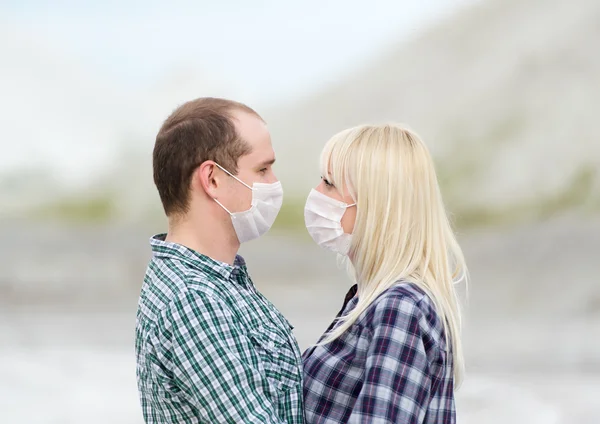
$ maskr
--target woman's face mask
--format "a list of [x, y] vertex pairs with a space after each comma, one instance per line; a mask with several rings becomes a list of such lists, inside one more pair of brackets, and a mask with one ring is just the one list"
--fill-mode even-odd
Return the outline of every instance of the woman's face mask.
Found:
[[304, 213], [306, 228], [313, 239], [319, 246], [344, 256], [348, 255], [352, 239], [352, 235], [344, 232], [341, 222], [344, 215], [347, 209], [356, 205], [355, 203], [351, 204], [346, 203], [328, 196], [312, 188], [307, 200]]

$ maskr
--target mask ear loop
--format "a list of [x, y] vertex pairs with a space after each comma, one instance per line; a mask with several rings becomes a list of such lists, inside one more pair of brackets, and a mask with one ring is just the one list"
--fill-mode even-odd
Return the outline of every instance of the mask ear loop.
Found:
[[253, 188], [249, 186], [249, 185], [245, 183], [237, 177], [228, 171], [220, 165], [219, 164], [215, 162], [216, 166], [220, 168], [223, 171], [236, 180], [251, 190], [253, 190]]
[[231, 216], [232, 214], [223, 204], [216, 199], [212, 199], [220, 206]]
[[[337, 254], [336, 262], [340, 270], [342, 266], [346, 267], [346, 271], [350, 274], [351, 279], [356, 283], [356, 277], [354, 268], [352, 263], [347, 255], [345, 255]], [[356, 201], [355, 203], [346, 206], [346, 209], [353, 207], [357, 205]], [[351, 234], [352, 235], [354, 234], [354, 230]], [[350, 272], [350, 268], [352, 272]]]
[[[217, 163], [215, 161], [215, 165], [230, 176], [251, 190], [254, 190], [249, 186]], [[233, 216], [233, 214], [220, 202], [216, 199], [212, 199], [220, 206], [231, 216]]]

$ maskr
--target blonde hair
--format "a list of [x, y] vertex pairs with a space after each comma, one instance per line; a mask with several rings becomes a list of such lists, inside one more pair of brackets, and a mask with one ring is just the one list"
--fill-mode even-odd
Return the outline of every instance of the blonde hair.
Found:
[[341, 336], [383, 291], [397, 284], [401, 280], [415, 284], [429, 295], [443, 321], [447, 344], [451, 346], [456, 384], [460, 384], [464, 371], [463, 349], [460, 338], [461, 322], [460, 304], [454, 284], [469, 279], [463, 254], [453, 232], [445, 210], [432, 159], [428, 149], [417, 134], [399, 125], [363, 125], [340, 132], [327, 142], [321, 154], [321, 171], [342, 195], [347, 191], [356, 202], [357, 213], [349, 256], [352, 262], [350, 269], [358, 285], [358, 302], [355, 308], [345, 316], [340, 317], [341, 323], [318, 344], [326, 344]]

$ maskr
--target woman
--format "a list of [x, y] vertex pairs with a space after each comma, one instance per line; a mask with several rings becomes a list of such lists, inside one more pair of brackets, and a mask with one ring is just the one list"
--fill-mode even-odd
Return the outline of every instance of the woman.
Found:
[[463, 255], [453, 233], [444, 209], [432, 159], [425, 145], [415, 133], [398, 125], [361, 126], [343, 131], [328, 141], [321, 155], [322, 181], [308, 196], [305, 211], [307, 230], [318, 244], [347, 258], [352, 275], [357, 283], [350, 291], [339, 315], [316, 345], [303, 354], [305, 379], [304, 387], [306, 423], [455, 423], [454, 387], [461, 379], [463, 367], [462, 349], [460, 339], [460, 313], [455, 283], [466, 279], [467, 271]]

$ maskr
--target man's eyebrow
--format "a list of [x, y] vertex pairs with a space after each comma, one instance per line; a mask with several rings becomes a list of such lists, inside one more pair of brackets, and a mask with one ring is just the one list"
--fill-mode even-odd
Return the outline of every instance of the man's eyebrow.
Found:
[[273, 165], [277, 159], [273, 158], [271, 159], [270, 159], [261, 163], [259, 166], [259, 167], [263, 167]]

